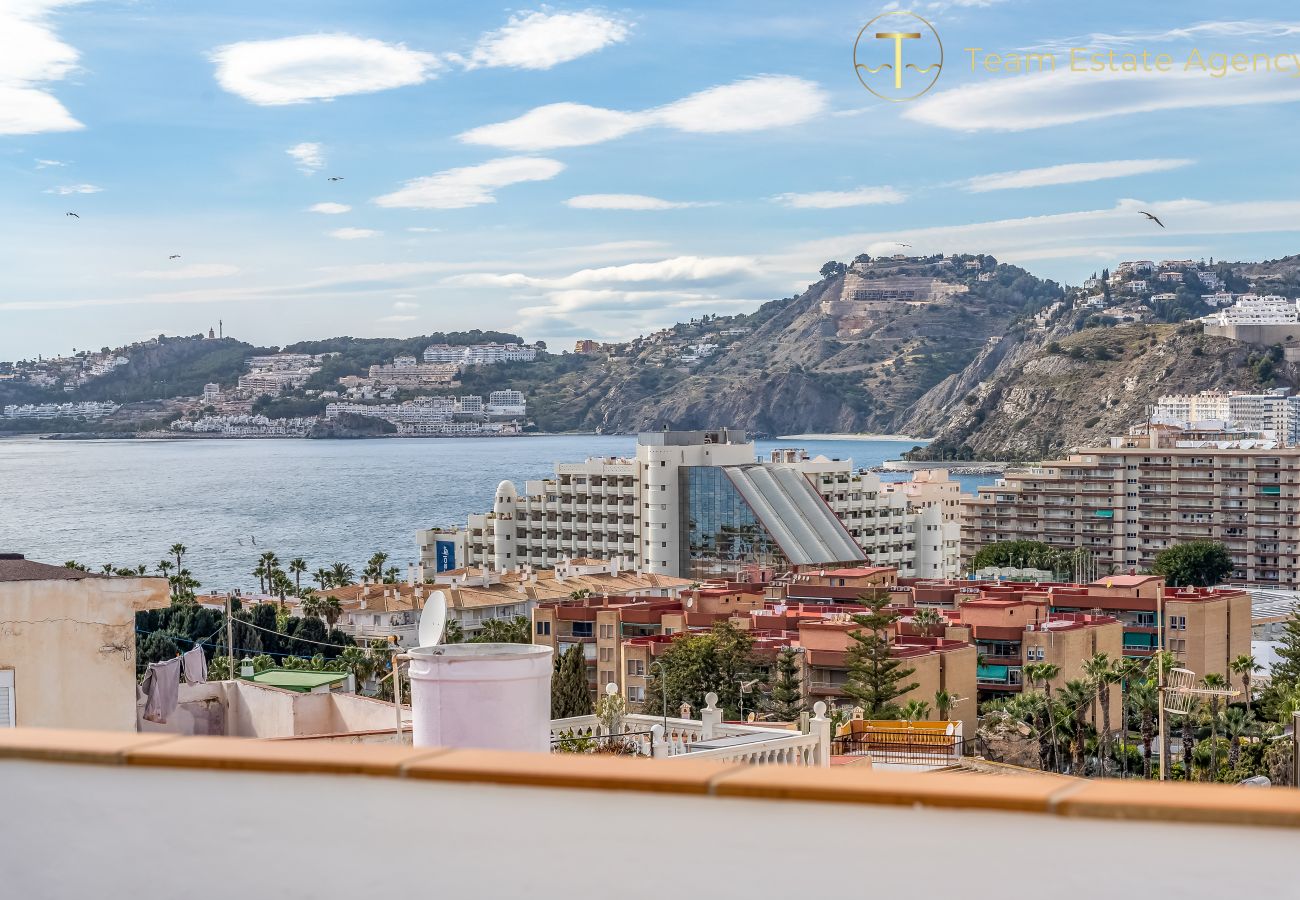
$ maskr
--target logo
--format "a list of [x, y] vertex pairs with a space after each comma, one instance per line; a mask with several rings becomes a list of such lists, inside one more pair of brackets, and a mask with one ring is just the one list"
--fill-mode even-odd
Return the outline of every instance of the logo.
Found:
[[[880, 98], [894, 102], [913, 100], [927, 92], [937, 81], [943, 65], [943, 47], [937, 32], [929, 22], [909, 12], [893, 11], [877, 16], [862, 28], [855, 42], [853, 54], [856, 75], [865, 88]], [[905, 62], [905, 58], [924, 60], [922, 64]]]

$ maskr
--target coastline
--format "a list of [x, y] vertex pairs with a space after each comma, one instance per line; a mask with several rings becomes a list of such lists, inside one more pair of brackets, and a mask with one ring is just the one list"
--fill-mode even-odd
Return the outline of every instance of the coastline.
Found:
[[884, 441], [911, 442], [919, 444], [928, 444], [931, 439], [927, 438], [898, 434], [848, 433], [844, 434], [824, 433], [805, 433], [803, 434], [781, 435], [774, 436], [775, 440], [861, 441]]

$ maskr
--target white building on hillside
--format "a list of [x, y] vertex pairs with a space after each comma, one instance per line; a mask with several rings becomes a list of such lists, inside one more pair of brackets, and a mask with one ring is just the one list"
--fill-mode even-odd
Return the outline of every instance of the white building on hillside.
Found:
[[1239, 295], [1235, 304], [1204, 317], [1200, 321], [1206, 325], [1219, 326], [1248, 325], [1273, 325], [1296, 324], [1300, 319], [1297, 302], [1278, 295], [1259, 295], [1248, 293]]

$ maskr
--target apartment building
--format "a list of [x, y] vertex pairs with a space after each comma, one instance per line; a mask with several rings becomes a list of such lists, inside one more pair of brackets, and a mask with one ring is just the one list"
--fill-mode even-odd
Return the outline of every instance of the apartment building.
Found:
[[1276, 295], [1258, 295], [1251, 293], [1240, 294], [1233, 305], [1222, 308], [1199, 320], [1208, 325], [1220, 326], [1243, 325], [1276, 325], [1295, 324], [1300, 320], [1297, 301]]
[[452, 364], [393, 364], [389, 365], [373, 365], [369, 368], [368, 377], [373, 387], [382, 388], [415, 389], [446, 386], [455, 383], [460, 371], [460, 366]]
[[1151, 433], [1112, 439], [1111, 447], [1082, 450], [1023, 472], [1009, 473], [992, 487], [979, 488], [978, 497], [963, 499], [961, 511], [961, 549], [966, 561], [985, 544], [1003, 540], [1032, 539], [1065, 551], [1083, 547], [1093, 555], [1098, 571], [1119, 573], [1150, 568], [1158, 551], [1192, 539], [1224, 542], [1234, 561], [1233, 581], [1295, 589], [1300, 583], [1300, 519], [1296, 508], [1300, 493], [1300, 448], [1259, 449], [1256, 442], [1178, 441], [1153, 429]]
[[1238, 391], [1204, 391], [1197, 394], [1173, 394], [1160, 396], [1153, 410], [1153, 417], [1177, 423], [1216, 421], [1228, 423], [1244, 431], [1262, 434], [1271, 433], [1276, 439], [1289, 445], [1300, 443], [1300, 396], [1291, 396], [1287, 389], [1279, 388], [1263, 393], [1253, 393]]
[[641, 434], [634, 458], [592, 458], [582, 463], [556, 464], [554, 478], [526, 482], [521, 493], [510, 480], [500, 484], [491, 513], [471, 515], [465, 529], [433, 529], [419, 534], [426, 566], [446, 566], [448, 553], [465, 564], [508, 570], [524, 564], [547, 566], [566, 556], [627, 557], [636, 568], [700, 580], [731, 577], [751, 565], [771, 569], [871, 562], [897, 567], [902, 574], [944, 577], [957, 572], [959, 528], [949, 502], [958, 487], [943, 473], [930, 473], [913, 494], [898, 486], [882, 484], [876, 475], [854, 470], [850, 460], [811, 459], [800, 449], [779, 450], [759, 462], [753, 442], [739, 431], [721, 430]]
[[462, 346], [454, 346], [443, 344], [432, 345], [425, 350], [423, 356], [424, 362], [454, 364], [458, 366], [471, 365], [488, 365], [506, 362], [533, 362], [540, 349], [535, 345], [505, 344], [489, 343], [485, 344]]

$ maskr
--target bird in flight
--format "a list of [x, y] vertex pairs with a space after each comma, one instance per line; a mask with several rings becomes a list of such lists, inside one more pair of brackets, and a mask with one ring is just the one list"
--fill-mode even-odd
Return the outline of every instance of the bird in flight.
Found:
[[1149, 219], [1153, 221], [1158, 225], [1163, 228], [1165, 227], [1162, 221], [1152, 213], [1145, 211], [1140, 211], [1140, 213]]
[[344, 180], [344, 178], [340, 176], [331, 176], [326, 180], [333, 182]]
[[168, 257], [170, 261], [171, 260], [172, 260], [180, 258], [180, 254], [173, 254]]
[[65, 216], [80, 218], [79, 214], [78, 214], [74, 212], [67, 212], [66, 211]]

